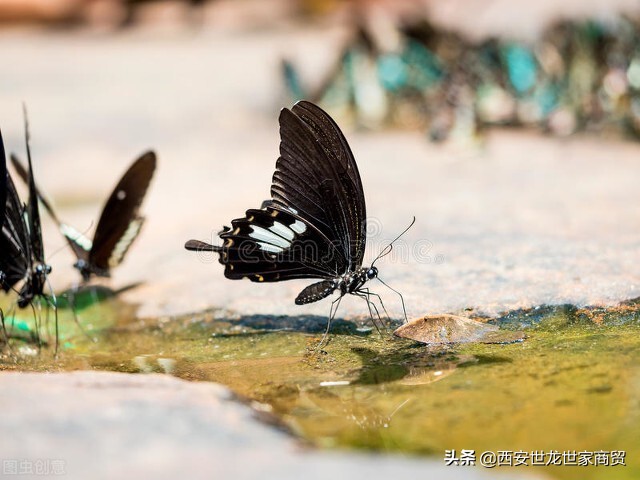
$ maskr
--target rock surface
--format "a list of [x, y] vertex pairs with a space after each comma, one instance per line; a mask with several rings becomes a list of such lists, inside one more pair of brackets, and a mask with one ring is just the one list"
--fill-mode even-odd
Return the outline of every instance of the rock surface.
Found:
[[410, 339], [427, 344], [476, 343], [509, 343], [522, 340], [524, 336], [523, 332], [502, 331], [496, 326], [464, 317], [446, 314], [442, 314], [413, 319], [397, 328], [393, 334], [399, 337]]
[[[4, 433], [2, 443], [3, 476], [11, 477], [15, 459], [19, 478], [61, 477], [72, 479], [98, 479], [131, 478], [141, 479], [212, 478], [254, 479], [261, 478], [298, 479], [303, 473], [305, 478], [368, 478], [385, 480], [394, 476], [402, 478], [431, 477], [445, 480], [461, 478], [461, 467], [446, 467], [443, 462], [393, 456], [318, 451], [304, 447], [293, 437], [255, 420], [255, 411], [246, 405], [230, 401], [230, 392], [217, 384], [187, 382], [163, 375], [135, 375], [99, 372], [77, 372], [61, 374], [0, 373], [0, 427]], [[492, 478], [492, 473], [464, 467], [464, 479], [479, 480]], [[503, 479], [534, 478], [523, 474], [506, 474]]]

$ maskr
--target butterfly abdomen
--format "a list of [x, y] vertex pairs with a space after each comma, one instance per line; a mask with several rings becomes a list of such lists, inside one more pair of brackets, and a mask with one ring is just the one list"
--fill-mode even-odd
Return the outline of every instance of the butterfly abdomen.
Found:
[[299, 295], [296, 297], [295, 302], [297, 305], [301, 305], [315, 302], [323, 299], [331, 295], [337, 289], [335, 282], [326, 280], [319, 282], [310, 285], [301, 291]]

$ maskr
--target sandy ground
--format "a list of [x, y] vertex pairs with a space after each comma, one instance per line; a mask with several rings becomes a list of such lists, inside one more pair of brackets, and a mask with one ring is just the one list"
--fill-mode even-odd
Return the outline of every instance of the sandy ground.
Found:
[[[292, 301], [307, 282], [301, 281], [267, 285], [225, 280], [217, 260], [184, 251], [183, 244], [188, 238], [211, 239], [221, 226], [267, 198], [278, 147], [277, 113], [284, 104], [277, 66], [282, 55], [306, 53], [307, 65], [321, 65], [330, 61], [331, 46], [341, 39], [341, 29], [305, 30], [285, 28], [275, 31], [228, 32], [142, 29], [116, 36], [82, 33], [56, 34], [33, 31], [10, 31], [0, 35], [5, 71], [0, 78], [0, 120], [8, 150], [23, 152], [21, 101], [27, 101], [31, 120], [35, 166], [38, 182], [57, 206], [60, 216], [81, 230], [92, 230], [103, 201], [134, 157], [149, 147], [158, 151], [159, 169], [144, 207], [149, 222], [123, 265], [115, 271], [111, 284], [115, 289], [139, 280], [145, 284], [127, 293], [124, 299], [141, 304], [141, 315], [177, 314], [217, 306], [249, 314], [328, 314], [328, 301], [299, 308]], [[344, 128], [358, 161], [366, 192], [371, 228], [367, 262], [416, 215], [417, 223], [392, 255], [379, 264], [382, 278], [405, 295], [409, 316], [456, 311], [466, 308], [493, 315], [505, 310], [548, 303], [609, 304], [640, 295], [639, 178], [640, 144], [586, 137], [556, 139], [525, 132], [491, 132], [483, 149], [472, 150], [430, 145], [420, 132], [355, 133], [348, 125]], [[45, 235], [55, 285], [62, 289], [77, 280], [70, 256], [53, 226], [47, 223]], [[395, 316], [401, 312], [398, 297], [380, 285], [374, 286]], [[367, 307], [356, 297], [341, 305], [343, 315], [364, 315]]]

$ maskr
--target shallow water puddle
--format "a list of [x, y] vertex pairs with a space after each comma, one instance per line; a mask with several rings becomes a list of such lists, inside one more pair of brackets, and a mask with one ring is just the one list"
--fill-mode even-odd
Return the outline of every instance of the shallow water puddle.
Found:
[[[58, 360], [53, 359], [50, 345], [38, 355], [19, 355], [21, 341], [12, 342], [12, 354], [5, 355], [1, 368], [31, 370], [69, 370], [85, 368], [131, 372], [163, 372], [190, 380], [213, 381], [227, 385], [239, 394], [267, 405], [290, 429], [320, 446], [360, 448], [428, 455], [443, 459], [446, 449], [474, 449], [478, 455], [485, 450], [626, 451], [626, 467], [536, 467], [527, 469], [560, 479], [640, 479], [640, 326], [638, 305], [633, 302], [611, 310], [578, 310], [571, 307], [543, 308], [509, 314], [493, 322], [510, 329], [524, 329], [528, 338], [524, 342], [504, 345], [474, 344], [432, 348], [407, 340], [383, 337], [374, 331], [364, 331], [350, 322], [337, 322], [327, 346], [315, 352], [325, 321], [320, 317], [279, 318], [235, 316], [222, 310], [172, 319], [135, 319], [135, 308], [121, 304], [114, 298], [102, 298], [99, 303], [86, 302], [78, 315], [88, 335], [81, 334], [68, 311], [61, 310], [62, 346]], [[306, 327], [307, 332], [287, 331]]]

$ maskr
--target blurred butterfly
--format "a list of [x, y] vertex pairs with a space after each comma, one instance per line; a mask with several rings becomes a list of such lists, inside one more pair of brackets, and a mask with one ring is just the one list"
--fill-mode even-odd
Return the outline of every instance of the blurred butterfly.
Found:
[[232, 225], [219, 233], [224, 245], [216, 246], [197, 240], [190, 240], [184, 245], [187, 250], [217, 252], [225, 268], [224, 275], [230, 279], [247, 278], [255, 282], [273, 282], [302, 278], [321, 279], [302, 290], [295, 300], [298, 305], [312, 303], [325, 298], [337, 291], [340, 295], [332, 304], [329, 321], [333, 318], [342, 298], [348, 293], [366, 299], [373, 320], [372, 307], [378, 313], [376, 306], [369, 300], [370, 296], [381, 298], [364, 286], [368, 281], [378, 277], [377, 260], [391, 251], [391, 244], [387, 246], [368, 268], [362, 266], [366, 243], [366, 210], [364, 192], [355, 159], [343, 134], [331, 117], [319, 107], [307, 101], [299, 101], [291, 110], [284, 108], [279, 117], [281, 144], [271, 188], [272, 199], [265, 201], [260, 209], [247, 210], [245, 217], [232, 220]]
[[[76, 256], [77, 260], [74, 265], [80, 272], [85, 282], [93, 276], [110, 277], [110, 270], [121, 263], [133, 241], [137, 238], [144, 220], [139, 211], [141, 205], [156, 168], [156, 154], [152, 151], [148, 151], [139, 157], [124, 174], [112, 192], [102, 210], [92, 241], [72, 227], [60, 221], [47, 200], [37, 188], [33, 187], [39, 199], [64, 236]], [[15, 169], [23, 180], [27, 181], [27, 171], [16, 155], [12, 154], [11, 159]]]
[[[18, 293], [17, 305], [21, 308], [30, 305], [36, 297], [40, 296], [49, 301], [43, 292], [47, 281], [47, 277], [51, 272], [51, 267], [45, 262], [40, 220], [31, 159], [28, 128], [26, 128], [26, 139], [28, 163], [27, 183], [29, 190], [29, 200], [27, 206], [21, 202], [12, 179], [7, 170], [4, 144], [0, 135], [0, 199], [0, 224], [2, 228], [0, 239], [0, 287], [6, 292], [13, 290]], [[13, 287], [22, 281], [21, 289], [17, 290]]]

